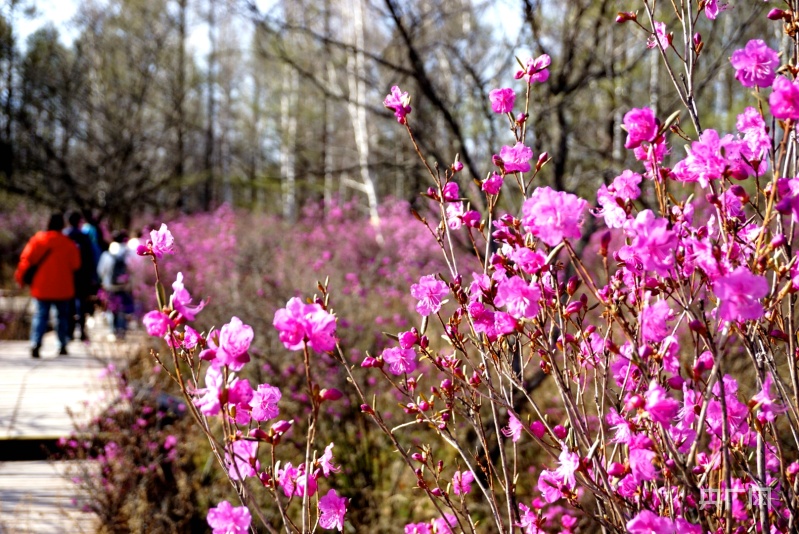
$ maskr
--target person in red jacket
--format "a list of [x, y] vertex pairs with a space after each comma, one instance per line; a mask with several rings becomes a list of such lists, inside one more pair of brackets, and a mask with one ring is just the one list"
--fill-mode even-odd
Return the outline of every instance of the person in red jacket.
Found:
[[56, 308], [58, 317], [57, 335], [60, 347], [59, 354], [66, 355], [70, 322], [71, 303], [75, 296], [74, 273], [80, 266], [81, 262], [79, 250], [76, 244], [61, 232], [65, 226], [63, 214], [54, 212], [50, 218], [46, 231], [38, 232], [29, 240], [23, 250], [15, 274], [16, 281], [22, 286], [24, 273], [33, 265], [39, 265], [31, 283], [30, 292], [36, 305], [31, 327], [32, 358], [38, 358], [43, 337], [48, 325], [51, 306]]

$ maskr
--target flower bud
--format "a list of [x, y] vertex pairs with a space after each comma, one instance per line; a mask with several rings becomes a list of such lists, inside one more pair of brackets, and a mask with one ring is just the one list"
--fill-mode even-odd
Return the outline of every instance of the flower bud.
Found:
[[770, 243], [771, 247], [776, 248], [777, 248], [781, 247], [787, 243], [787, 240], [784, 234], [778, 234], [772, 239]]
[[568, 434], [568, 431], [561, 425], [555, 425], [557, 426], [553, 427], [553, 432], [557, 438], [561, 440], [566, 438]]
[[398, 335], [399, 346], [403, 349], [408, 349], [412, 347], [419, 341], [419, 337], [418, 332], [414, 326], [410, 331], [402, 332]]
[[367, 404], [361, 404], [360, 408], [361, 412], [374, 415], [374, 410]]
[[411, 456], [412, 459], [419, 462], [424, 463], [425, 461], [425, 457], [420, 453], [413, 453]]
[[456, 160], [453, 164], [452, 167], [453, 172], [459, 172], [464, 168], [463, 163], [460, 163], [462, 162]]
[[646, 404], [644, 398], [640, 395], [636, 395], [631, 396], [625, 403], [624, 408], [625, 411], [631, 411], [644, 408]]
[[521, 125], [522, 124], [526, 121], [528, 117], [527, 113], [521, 112], [523, 113], [519, 113], [516, 117], [516, 122]]
[[498, 155], [494, 154], [492, 157], [492, 164], [498, 167], [502, 167], [504, 163], [502, 159]]
[[786, 21], [790, 20], [790, 13], [786, 11], [774, 8], [770, 10], [767, 15], [767, 18], [774, 21], [781, 20], [786, 20]]
[[437, 497], [441, 497], [443, 495], [441, 489], [437, 487], [433, 489], [432, 488], [431, 493], [432, 495]]
[[547, 431], [545, 425], [540, 421], [533, 421], [530, 426], [530, 429], [534, 436], [540, 439], [543, 438]]
[[600, 244], [600, 248], [599, 252], [602, 257], [607, 257], [608, 253], [608, 249], [612, 236], [611, 232], [607, 230], [601, 237]]
[[136, 254], [142, 256], [151, 254], [151, 250], [150, 249], [147, 245], [141, 244], [137, 246], [136, 250]]
[[583, 302], [579, 301], [574, 301], [569, 303], [566, 308], [564, 313], [567, 317], [580, 311], [583, 306]]
[[440, 388], [446, 392], [450, 392], [452, 390], [453, 386], [452, 382], [448, 379], [444, 379], [440, 384]]
[[615, 22], [619, 24], [637, 20], [636, 13], [632, 12], [618, 12], [616, 17]]
[[330, 388], [328, 389], [322, 389], [319, 396], [323, 400], [330, 401], [334, 401], [338, 400], [342, 398], [343, 394], [342, 392], [335, 388]]
[[623, 464], [616, 462], [612, 462], [607, 471], [609, 475], [616, 478], [620, 478], [626, 473], [626, 469]]
[[249, 432], [249, 436], [254, 438], [260, 441], [269, 441], [270, 439], [269, 435], [260, 428], [254, 428]]
[[360, 366], [366, 368], [380, 368], [383, 366], [383, 362], [374, 358], [370, 356], [366, 356]]
[[422, 400], [418, 405], [419, 410], [424, 411], [425, 411], [429, 410], [431, 406], [429, 402]]
[[426, 335], [422, 335], [419, 341], [420, 346], [422, 349], [426, 349], [429, 345], [429, 340], [427, 336]]
[[539, 156], [537, 161], [536, 164], [536, 171], [540, 170], [547, 161], [549, 157], [547, 152], [542, 152]]
[[270, 428], [270, 432], [272, 432], [275, 434], [283, 434], [289, 430], [293, 422], [290, 421], [281, 420], [274, 423]]
[[693, 42], [695, 46], [699, 46], [702, 42], [702, 38], [700, 32], [699, 34], [698, 32], [693, 35]]
[[481, 383], [481, 377], [475, 370], [469, 380], [469, 384], [474, 387], [478, 387]]

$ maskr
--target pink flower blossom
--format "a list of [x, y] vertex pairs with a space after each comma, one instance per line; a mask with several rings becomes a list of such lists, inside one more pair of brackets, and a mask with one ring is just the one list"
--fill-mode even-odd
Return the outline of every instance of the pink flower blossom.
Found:
[[647, 48], [650, 49], [658, 47], [658, 43], [665, 51], [671, 46], [671, 38], [667, 32], [665, 23], [655, 21], [654, 23], [655, 33], [648, 38], [647, 43]]
[[220, 396], [221, 392], [224, 387], [224, 380], [221, 370], [211, 365], [206, 371], [205, 380], [205, 388], [196, 390], [195, 394], [202, 396], [194, 400], [194, 404], [198, 407], [203, 414], [207, 416], [214, 416], [218, 414], [220, 410]]
[[474, 476], [472, 472], [467, 470], [468, 471], [456, 471], [453, 476], [452, 481], [452, 487], [454, 495], [463, 495], [471, 493], [471, 484], [474, 480]]
[[778, 76], [774, 81], [772, 87], [772, 92], [769, 98], [769, 103], [772, 115], [776, 118], [781, 119], [799, 119], [799, 79], [793, 82], [782, 76]]
[[432, 534], [431, 529], [429, 524], [424, 522], [407, 524], [406, 524], [404, 528], [404, 534]]
[[449, 202], [457, 202], [460, 196], [458, 183], [453, 181], [449, 181], [442, 189], [442, 197], [444, 201]]
[[550, 56], [546, 54], [542, 54], [536, 58], [528, 58], [525, 62], [524, 70], [520, 70], [515, 74], [516, 79], [524, 78], [528, 84], [545, 82], [549, 77], [549, 73], [548, 68], [551, 64], [551, 60]]
[[515, 99], [515, 93], [512, 88], [501, 88], [490, 91], [489, 96], [491, 103], [492, 110], [496, 113], [508, 113], [512, 112]]
[[771, 374], [767, 373], [762, 385], [761, 391], [751, 398], [758, 408], [757, 417], [761, 424], [768, 422], [774, 422], [776, 416], [786, 411], [785, 407], [778, 404], [771, 395], [771, 387], [773, 383]]
[[651, 382], [648, 390], [644, 396], [646, 402], [645, 409], [648, 413], [651, 420], [664, 425], [669, 425], [673, 419], [677, 417], [680, 409], [680, 402], [667, 396], [665, 389], [660, 386], [654, 378]]
[[572, 490], [576, 488], [576, 482], [575, 473], [580, 465], [579, 454], [572, 452], [570, 452], [568, 448], [564, 446], [559, 457], [560, 466], [556, 469], [555, 473], [560, 480], [562, 485]]
[[516, 319], [532, 319], [537, 315], [540, 308], [539, 301], [541, 298], [541, 292], [536, 284], [526, 281], [518, 276], [514, 276], [499, 283], [496, 296], [494, 301], [497, 306], [506, 307], [509, 314]]
[[265, 421], [277, 417], [279, 413], [278, 403], [282, 396], [281, 391], [276, 387], [266, 384], [260, 384], [255, 392], [253, 392], [252, 399], [248, 402], [252, 409], [251, 416], [257, 421]]
[[155, 337], [163, 337], [167, 334], [169, 326], [174, 328], [174, 323], [170, 320], [168, 315], [160, 311], [153, 310], [147, 313], [142, 319], [143, 324], [148, 334]]
[[550, 246], [554, 246], [566, 238], [579, 238], [584, 215], [588, 206], [587, 201], [569, 193], [555, 191], [549, 187], [538, 187], [524, 203], [522, 221], [524, 228]]
[[457, 527], [458, 521], [455, 515], [448, 513], [444, 513], [444, 517], [438, 517], [433, 519], [432, 522], [433, 532], [436, 534], [453, 534], [452, 528]]
[[407, 373], [412, 373], [416, 368], [416, 353], [412, 348], [406, 349], [399, 347], [392, 347], [384, 350], [382, 354], [382, 358], [385, 363], [389, 364], [389, 370], [396, 375], [401, 375]]
[[416, 306], [416, 310], [420, 315], [425, 316], [437, 313], [441, 309], [442, 303], [442, 299], [448, 294], [449, 290], [447, 284], [440, 280], [436, 279], [434, 275], [427, 275], [420, 278], [419, 283], [411, 286], [411, 295], [419, 301]]
[[157, 258], [161, 258], [165, 254], [174, 254], [174, 239], [166, 224], [162, 223], [160, 228], [157, 230], [152, 230], [150, 233], [150, 239], [148, 243], [149, 244], [153, 254]]
[[188, 321], [194, 321], [196, 316], [205, 306], [207, 302], [203, 301], [196, 305], [191, 304], [192, 298], [188, 291], [185, 288], [183, 281], [183, 276], [180, 271], [176, 277], [175, 281], [172, 285], [173, 291], [172, 302], [176, 310]]
[[715, 20], [720, 12], [726, 10], [728, 6], [726, 3], [721, 3], [717, 0], [706, 0], [705, 7], [705, 14], [708, 20]]
[[279, 332], [279, 338], [288, 350], [302, 350], [304, 341], [313, 349], [322, 353], [335, 349], [335, 333], [336, 323], [335, 316], [323, 309], [321, 305], [316, 303], [308, 304], [303, 303], [299, 298], [294, 297], [288, 301], [286, 308], [280, 309], [275, 313], [273, 324]]
[[670, 518], [662, 517], [648, 510], [643, 510], [627, 523], [627, 530], [628, 534], [676, 534], [674, 523]]
[[730, 273], [719, 278], [713, 284], [713, 290], [720, 302], [718, 312], [721, 319], [727, 321], [741, 321], [758, 319], [764, 314], [764, 309], [759, 300], [767, 295], [769, 291], [769, 286], [765, 277], [753, 275], [746, 266], [740, 266]]
[[471, 228], [478, 228], [480, 224], [481, 217], [480, 213], [474, 210], [470, 210], [462, 214], [461, 219], [464, 225]]
[[246, 506], [234, 507], [227, 501], [222, 501], [216, 507], [209, 510], [207, 516], [208, 525], [212, 528], [214, 534], [245, 534], [249, 532], [251, 521], [251, 514]]
[[673, 317], [673, 313], [666, 300], [660, 300], [651, 306], [646, 305], [641, 314], [641, 327], [642, 337], [644, 341], [657, 342], [661, 341], [670, 334], [670, 329], [667, 324]]
[[657, 136], [659, 129], [659, 123], [653, 111], [649, 108], [634, 108], [627, 112], [623, 118], [623, 125], [628, 134], [625, 143], [625, 148], [632, 149], [639, 147], [644, 142], [653, 142]]
[[770, 87], [774, 81], [780, 62], [777, 52], [768, 47], [765, 42], [759, 39], [753, 39], [748, 42], [743, 49], [735, 50], [730, 59], [732, 65], [736, 70], [735, 78], [745, 87]]
[[653, 462], [656, 456], [656, 452], [642, 448], [630, 449], [629, 456], [629, 460], [631, 475], [636, 484], [646, 481], [656, 479], [658, 472]]
[[445, 212], [448, 227], [452, 230], [459, 230], [463, 224], [464, 206], [463, 202], [456, 202], [446, 204]]
[[336, 529], [342, 532], [348, 502], [347, 498], [338, 496], [337, 492], [333, 488], [327, 494], [319, 499], [318, 507], [320, 515], [319, 518], [319, 524], [322, 528], [331, 529]]
[[395, 116], [400, 124], [406, 124], [406, 115], [410, 113], [412, 109], [410, 105], [410, 98], [407, 92], [402, 92], [398, 86], [393, 86], [390, 93], [386, 97], [383, 102], [385, 107], [394, 111]]
[[533, 150], [520, 142], [517, 142], [513, 147], [509, 146], [502, 146], [499, 156], [503, 162], [505, 171], [509, 173], [514, 172], [528, 172], [531, 168], [529, 161], [533, 156]]
[[324, 476], [327, 477], [332, 473], [340, 471], [340, 467], [333, 464], [333, 457], [332, 450], [335, 444], [331, 443], [325, 448], [324, 454], [318, 458], [317, 462], [319, 466], [322, 470]]
[[675, 264], [675, 251], [678, 240], [676, 234], [668, 228], [669, 222], [666, 218], [656, 218], [652, 210], [642, 210], [634, 220], [628, 220], [624, 226], [626, 234], [633, 239], [628, 250], [640, 260], [644, 269], [654, 271], [661, 276], [668, 276], [670, 270]]
[[503, 184], [503, 178], [500, 174], [496, 173], [492, 173], [482, 184], [482, 190], [488, 194], [494, 195], [498, 194]]
[[509, 417], [509, 422], [508, 426], [501, 429], [502, 434], [507, 437], [511, 438], [514, 443], [520, 439], [523, 426], [520, 420], [511, 414]]
[[232, 371], [240, 371], [250, 359], [248, 351], [254, 335], [251, 327], [243, 323], [239, 318], [234, 316], [229, 323], [225, 324], [220, 331], [219, 336], [219, 343], [215, 350], [215, 357], [214, 364], [219, 365], [228, 365]]
[[225, 465], [228, 471], [228, 475], [231, 480], [243, 480], [248, 477], [257, 477], [257, 469], [261, 469], [257, 457], [258, 441], [239, 440], [233, 442], [229, 447], [225, 454]]

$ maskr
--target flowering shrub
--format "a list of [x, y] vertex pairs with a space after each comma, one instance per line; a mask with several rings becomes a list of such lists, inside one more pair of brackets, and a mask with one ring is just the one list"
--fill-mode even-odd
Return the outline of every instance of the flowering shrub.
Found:
[[[220, 329], [200, 333], [188, 324], [201, 306], [180, 308], [193, 300], [178, 277], [171, 298], [157, 281], [158, 306], [145, 317], [149, 333], [167, 340], [170, 375], [180, 386], [190, 412], [247, 510], [223, 501], [207, 516], [211, 528], [236, 531], [257, 523], [270, 531], [310, 532], [322, 527], [343, 530], [348, 517], [348, 496], [339, 495], [342, 465], [333, 462], [333, 443], [322, 449], [316, 438], [325, 403], [336, 403], [345, 392], [328, 387], [324, 363], [337, 363], [366, 418], [384, 434], [415, 480], [415, 499], [428, 501], [404, 527], [405, 533], [518, 532], [732, 533], [796, 531], [799, 422], [795, 306], [799, 270], [792, 246], [799, 214], [796, 130], [799, 106], [793, 67], [779, 68], [772, 49], [758, 41], [733, 54], [731, 65], [742, 85], [770, 91], [768, 113], [762, 101], [740, 114], [735, 134], [702, 128], [691, 82], [680, 83], [672, 65], [681, 64], [689, 81], [704, 46], [694, 27], [702, 13], [712, 22], [723, 9], [716, 1], [681, 5], [679, 41], [645, 0], [646, 23], [634, 12], [620, 13], [617, 20], [642, 27], [671, 75], [694, 133], [685, 132], [675, 114], [662, 120], [651, 108], [631, 109], [624, 117], [626, 144], [638, 163], [598, 191], [596, 201], [534, 184], [549, 156], [535, 158], [525, 139], [534, 83], [546, 83], [549, 57], [526, 61], [516, 75], [525, 95], [521, 112], [513, 116], [517, 89], [492, 92], [491, 109], [508, 117], [513, 137], [490, 162], [496, 169], [482, 185], [487, 200], [484, 212], [472, 211], [460, 196], [457, 161], [446, 170], [428, 165], [413, 136], [411, 97], [395, 86], [385, 100], [429, 171], [433, 186], [425, 193], [441, 223], [418, 217], [445, 258], [442, 268], [405, 281], [417, 313], [414, 326], [388, 335], [390, 343], [352, 365], [343, 310], [334, 309], [336, 285], [320, 284], [313, 299], [292, 298], [272, 316], [279, 343], [299, 358], [305, 392], [303, 412], [284, 412], [282, 390], [276, 382], [253, 385], [240, 373], [252, 362], [248, 351], [256, 331], [235, 317]], [[162, 226], [140, 250], [158, 269], [169, 230]], [[281, 445], [286, 433], [295, 426], [305, 441], [298, 461]], [[499, 213], [497, 197], [514, 192], [523, 198], [520, 213]], [[794, 11], [769, 12], [795, 41]], [[584, 235], [588, 216], [606, 223], [596, 240]], [[376, 392], [391, 391], [403, 410], [392, 410]], [[462, 261], [460, 243], [470, 243], [476, 262]], [[266, 509], [253, 496], [257, 489], [271, 498]], [[530, 443], [545, 457], [531, 463]], [[551, 398], [532, 392], [544, 381]]]

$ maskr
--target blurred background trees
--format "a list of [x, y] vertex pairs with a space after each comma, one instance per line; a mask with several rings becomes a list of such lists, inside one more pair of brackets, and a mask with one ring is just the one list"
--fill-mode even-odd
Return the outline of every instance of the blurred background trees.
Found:
[[[355, 200], [374, 220], [381, 200], [392, 196], [415, 202], [428, 185], [403, 131], [381, 101], [393, 84], [412, 94], [411, 124], [429, 160], [446, 168], [458, 156], [465, 166], [461, 186], [466, 191], [492, 170], [491, 156], [511, 140], [504, 117], [491, 116], [487, 94], [493, 87], [512, 86], [523, 102], [523, 84], [512, 79], [519, 60], [545, 53], [553, 57], [550, 80], [531, 88], [530, 142], [536, 154], [547, 150], [553, 160], [540, 179], [561, 190], [589, 190], [621, 173], [627, 159], [620, 119], [633, 106], [652, 105], [663, 119], [679, 107], [653, 51], [644, 47], [645, 31], [631, 23], [615, 24], [616, 12], [625, 7], [618, 1], [486, 0], [101, 0], [81, 1], [67, 40], [56, 26], [45, 25], [22, 40], [15, 26], [36, 3], [4, 0], [0, 14], [0, 191], [50, 207], [83, 208], [124, 223], [137, 213], [176, 210], [190, 213], [210, 210], [224, 203], [294, 217], [308, 201]], [[701, 91], [714, 94], [713, 116], [702, 118], [706, 126], [731, 127], [741, 107], [730, 95], [729, 53], [763, 30], [765, 5], [753, 9], [728, 9], [713, 24], [700, 20], [703, 41], [722, 43], [720, 56], [700, 56], [700, 77], [723, 71], [713, 84], [698, 83]]]

